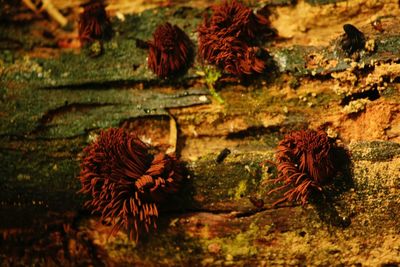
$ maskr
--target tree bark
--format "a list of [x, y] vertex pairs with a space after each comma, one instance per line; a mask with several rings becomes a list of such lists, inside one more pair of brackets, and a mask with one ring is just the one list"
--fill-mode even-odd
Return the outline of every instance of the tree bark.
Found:
[[[54, 45], [54, 41], [25, 33], [39, 31], [37, 25], [13, 24], [0, 27], [0, 45], [7, 49], [1, 51], [0, 122], [0, 227], [2, 234], [0, 259], [7, 263], [13, 257], [26, 264], [17, 245], [33, 243], [31, 251], [39, 252], [31, 261], [72, 265], [80, 263], [150, 266], [167, 265], [232, 265], [237, 266], [266, 265], [312, 265], [325, 266], [340, 265], [393, 266], [400, 264], [400, 146], [399, 63], [400, 34], [397, 16], [384, 17], [385, 32], [381, 33], [371, 26], [361, 28], [371, 46], [349, 56], [340, 46], [342, 36], [336, 35], [328, 46], [289, 45], [265, 43], [273, 62], [266, 73], [254, 79], [235, 82], [219, 81], [215, 84], [226, 104], [221, 105], [210, 96], [202, 71], [204, 67], [197, 61], [183, 78], [160, 80], [146, 68], [146, 51], [136, 46], [137, 40], [148, 41], [156, 25], [167, 20], [182, 27], [188, 33], [194, 33], [204, 10], [192, 8], [172, 7], [148, 10], [136, 15], [127, 15], [124, 22], [113, 18], [114, 38], [103, 44], [103, 54], [96, 58], [88, 57], [87, 49], [71, 52], [44, 49], [38, 58], [35, 49]], [[76, 193], [80, 186], [78, 178], [81, 151], [100, 129], [120, 126], [132, 129], [154, 145], [176, 145], [177, 153], [186, 165], [189, 175], [182, 191], [162, 206], [157, 231], [145, 234], [137, 245], [122, 232], [107, 239], [110, 228], [99, 224], [97, 215], [89, 215], [82, 208], [84, 197]], [[344, 164], [342, 172], [325, 191], [324, 197], [315, 199], [303, 207], [294, 203], [287, 203], [277, 208], [270, 206], [281, 194], [266, 194], [274, 187], [275, 167], [265, 161], [274, 161], [274, 149], [280, 139], [292, 129], [323, 128], [349, 151], [351, 161]], [[276, 14], [297, 6], [292, 1], [270, 1], [270, 7]], [[219, 152], [226, 147], [233, 151], [222, 163], [215, 162]], [[306, 1], [312, 10], [333, 8], [333, 5], [319, 6], [323, 1]], [[341, 11], [347, 2], [334, 1]], [[191, 39], [196, 43], [196, 35], [190, 34]], [[63, 260], [56, 258], [60, 250]]]

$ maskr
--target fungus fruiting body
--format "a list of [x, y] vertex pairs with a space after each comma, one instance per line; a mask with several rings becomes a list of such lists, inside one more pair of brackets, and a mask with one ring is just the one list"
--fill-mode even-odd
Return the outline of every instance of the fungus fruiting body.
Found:
[[181, 74], [189, 68], [192, 62], [193, 52], [193, 46], [188, 36], [178, 26], [167, 23], [157, 26], [157, 28], [153, 34], [153, 41], [148, 42], [149, 47], [148, 64], [149, 67], [158, 77], [163, 78], [169, 76]]
[[343, 50], [350, 54], [354, 53], [356, 51], [364, 48], [365, 44], [365, 35], [354, 26], [350, 24], [344, 24], [343, 28], [345, 32], [345, 36], [341, 41], [341, 45]]
[[82, 45], [89, 44], [97, 40], [107, 40], [111, 38], [112, 32], [111, 23], [106, 13], [104, 4], [100, 2], [92, 2], [84, 6], [84, 12], [80, 15], [79, 24], [79, 38]]
[[311, 193], [316, 190], [321, 191], [323, 190], [322, 186], [330, 182], [336, 173], [335, 167], [333, 161], [333, 153], [334, 145], [325, 132], [321, 130], [316, 131], [312, 130], [302, 130], [292, 132], [285, 136], [283, 140], [279, 142], [276, 155], [277, 163], [278, 175], [275, 183], [283, 183], [283, 185], [270, 191], [269, 193], [282, 190], [286, 190], [283, 197], [275, 202], [274, 206], [285, 201], [300, 201], [303, 205], [307, 203]]
[[216, 163], [222, 163], [226, 157], [230, 154], [231, 154], [231, 153], [230, 149], [226, 148], [224, 148], [219, 154], [216, 159]]
[[213, 14], [209, 19], [206, 15], [203, 22], [198, 28], [199, 36], [199, 54], [202, 60], [208, 63], [216, 65], [222, 68], [226, 72], [235, 75], [249, 75], [257, 73], [262, 73], [266, 67], [264, 54], [266, 54], [264, 49], [257, 47], [256, 42], [272, 33], [269, 27], [270, 21], [264, 16], [254, 14], [252, 10], [235, 0], [230, 2], [226, 1], [218, 5], [212, 7]]
[[94, 212], [100, 213], [102, 222], [113, 226], [112, 233], [116, 233], [121, 228], [128, 230], [131, 239], [138, 239], [139, 233], [144, 229], [148, 232], [151, 226], [156, 228], [156, 219], [158, 215], [157, 203], [163, 200], [168, 194], [176, 192], [182, 179], [182, 175], [179, 168], [179, 163], [174, 156], [160, 153], [153, 156], [149, 152], [149, 147], [134, 135], [121, 128], [112, 128], [106, 131], [102, 131], [96, 140], [85, 149], [79, 177], [82, 185], [81, 193], [89, 194], [92, 198], [84, 204]]

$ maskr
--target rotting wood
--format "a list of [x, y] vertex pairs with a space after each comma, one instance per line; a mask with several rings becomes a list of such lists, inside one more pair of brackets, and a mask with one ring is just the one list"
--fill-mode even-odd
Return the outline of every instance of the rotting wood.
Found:
[[[147, 265], [325, 265], [333, 264], [378, 266], [400, 264], [399, 193], [399, 168], [400, 113], [398, 48], [399, 40], [398, 19], [394, 16], [385, 18], [385, 30], [383, 34], [365, 24], [361, 29], [376, 46], [370, 51], [364, 51], [354, 58], [347, 58], [337, 46], [338, 34], [328, 46], [286, 46], [284, 42], [269, 49], [276, 62], [276, 69], [250, 83], [236, 84], [218, 84], [221, 95], [227, 103], [223, 106], [209, 101], [202, 78], [196, 74], [197, 64], [183, 78], [171, 81], [159, 81], [146, 69], [145, 50], [136, 48], [136, 39], [147, 40], [158, 22], [167, 19], [183, 27], [192, 34], [203, 10], [162, 8], [147, 11], [140, 15], [126, 16], [125, 22], [115, 20], [114, 25], [119, 35], [105, 46], [105, 54], [96, 59], [89, 58], [84, 51], [48, 54], [43, 57], [26, 56], [34, 52], [11, 51], [17, 47], [26, 49], [55, 44], [41, 37], [24, 35], [30, 28], [24, 24], [13, 32], [2, 28], [1, 37], [13, 41], [1, 55], [2, 78], [0, 119], [1, 123], [0, 155], [1, 217], [2, 244], [11, 244], [20, 238], [41, 244], [41, 238], [34, 235], [61, 233], [66, 239], [63, 244], [73, 251], [73, 244], [83, 241], [63, 228], [62, 223], [69, 225], [82, 236], [88, 236], [87, 247], [94, 247], [109, 263]], [[97, 217], [88, 216], [81, 209], [83, 198], [75, 193], [78, 189], [79, 156], [82, 149], [93, 137], [96, 129], [122, 125], [140, 127], [144, 138], [164, 145], [176, 134], [169, 131], [169, 115], [175, 119], [178, 127], [177, 151], [188, 164], [190, 178], [184, 190], [162, 209], [158, 232], [147, 237], [138, 244], [128, 241], [124, 232], [106, 242], [109, 229], [96, 224]], [[352, 174], [349, 179], [340, 179], [328, 190], [327, 199], [302, 207], [288, 203], [283, 207], [272, 210], [269, 205], [280, 196], [266, 194], [272, 185], [273, 167], [263, 168], [259, 164], [267, 159], [273, 160], [273, 148], [282, 135], [293, 129], [322, 127], [349, 146], [352, 158]], [[220, 164], [214, 163], [218, 154], [225, 146], [234, 151]], [[370, 100], [361, 106], [354, 105], [350, 113], [343, 108], [355, 100]], [[153, 120], [162, 122], [154, 129], [144, 122]], [[264, 202], [264, 207], [255, 207], [250, 198]], [[71, 262], [78, 262], [71, 253]], [[145, 22], [150, 28], [140, 28]], [[335, 1], [343, 6], [350, 3]]]
[[[120, 264], [128, 264], [155, 265], [161, 262], [168, 265], [185, 265], [191, 262], [200, 262], [205, 265], [210, 264], [267, 264], [325, 264], [338, 261], [346, 265], [369, 261], [371, 265], [400, 262], [399, 246], [400, 223], [397, 213], [400, 208], [399, 193], [400, 162], [399, 145], [394, 142], [360, 142], [351, 146], [352, 162], [351, 175], [336, 178], [334, 184], [327, 188], [326, 198], [317, 200], [304, 207], [288, 203], [279, 208], [272, 208], [271, 204], [279, 195], [267, 196], [274, 175], [273, 166], [260, 165], [267, 159], [274, 159], [272, 150], [255, 153], [232, 152], [221, 165], [215, 162], [216, 154], [211, 154], [187, 165], [191, 176], [181, 193], [176, 196], [169, 205], [162, 208], [158, 231], [143, 237], [138, 245], [128, 240], [126, 234], [120, 232], [117, 236], [107, 239], [110, 229], [96, 223], [96, 217], [81, 219], [79, 230], [88, 235], [95, 245], [104, 249], [111, 261]], [[249, 200], [252, 195], [265, 202], [264, 207], [257, 207]], [[37, 212], [36, 227], [40, 230], [40, 215], [46, 215], [35, 208], [32, 212]], [[23, 210], [24, 203], [14, 203], [14, 209]], [[19, 227], [26, 231], [32, 228], [20, 223]], [[55, 213], [62, 217], [60, 209], [53, 207]], [[381, 250], [385, 251], [385, 255], [378, 255]], [[12, 236], [4, 242], [12, 242]], [[64, 195], [62, 201], [69, 199]], [[33, 235], [28, 232], [26, 236]], [[363, 249], [359, 250], [361, 244]]]

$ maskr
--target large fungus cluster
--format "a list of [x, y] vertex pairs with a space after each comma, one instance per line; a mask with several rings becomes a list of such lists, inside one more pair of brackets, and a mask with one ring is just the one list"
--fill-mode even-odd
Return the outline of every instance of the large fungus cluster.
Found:
[[249, 8], [238, 1], [234, 0], [230, 2], [226, 1], [212, 7], [213, 13], [209, 19], [206, 15], [203, 22], [198, 28], [199, 38], [199, 55], [205, 62], [219, 66], [226, 72], [238, 76], [255, 74], [264, 72], [266, 67], [265, 58], [266, 51], [256, 45], [255, 41], [261, 39], [271, 33], [270, 22], [267, 17], [256, 14]]
[[[212, 6], [212, 17], [205, 16], [203, 22], [198, 29], [199, 39], [198, 56], [203, 62], [215, 65], [221, 68], [227, 73], [241, 77], [242, 76], [263, 73], [266, 68], [266, 60], [268, 56], [266, 50], [258, 46], [259, 41], [272, 34], [268, 15], [255, 14], [253, 10], [236, 0], [222, 2]], [[158, 26], [153, 34], [153, 39], [145, 44], [149, 48], [148, 59], [148, 67], [160, 78], [182, 75], [191, 66], [194, 54], [192, 42], [183, 30], [177, 26], [165, 23]], [[82, 45], [89, 44], [95, 41], [109, 40], [112, 34], [111, 24], [106, 13], [104, 4], [100, 2], [90, 1], [85, 7], [79, 21], [79, 37]]]
[[278, 176], [275, 183], [283, 183], [283, 185], [270, 191], [270, 193], [277, 191], [284, 190], [284, 196], [273, 204], [274, 206], [285, 201], [300, 201], [303, 205], [306, 204], [312, 192], [316, 190], [323, 191], [322, 186], [330, 182], [337, 172], [333, 160], [334, 144], [324, 131], [304, 130], [292, 132], [285, 136], [283, 140], [279, 142], [276, 155], [277, 162]]
[[156, 219], [158, 215], [158, 209], [157, 204], [169, 194], [174, 193], [178, 190], [182, 177], [178, 162], [174, 156], [161, 153], [155, 155], [149, 154], [149, 147], [134, 135], [121, 128], [113, 128], [106, 131], [102, 131], [96, 140], [85, 149], [79, 177], [82, 185], [80, 192], [90, 195], [91, 199], [86, 202], [85, 206], [89, 208], [94, 212], [101, 214], [101, 222], [112, 225], [112, 234], [122, 228], [128, 231], [131, 239], [138, 239], [139, 233], [144, 230], [149, 231], [150, 227], [156, 228]]

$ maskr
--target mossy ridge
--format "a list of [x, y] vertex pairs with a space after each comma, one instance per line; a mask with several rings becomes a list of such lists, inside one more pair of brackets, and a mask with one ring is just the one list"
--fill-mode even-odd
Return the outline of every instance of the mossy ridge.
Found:
[[400, 155], [400, 144], [398, 143], [386, 141], [361, 141], [351, 145], [352, 156], [353, 160], [365, 160], [374, 162], [391, 160], [394, 157]]
[[[107, 250], [115, 254], [121, 262], [131, 262], [153, 264], [161, 261], [166, 265], [185, 264], [196, 262], [201, 266], [216, 265], [229, 265], [242, 266], [250, 263], [281, 264], [305, 264], [314, 266], [340, 260], [344, 264], [354, 264], [358, 261], [364, 262], [369, 255], [373, 255], [371, 259], [376, 262], [395, 260], [399, 260], [396, 250], [399, 246], [389, 247], [387, 245], [397, 241], [392, 232], [384, 233], [376, 231], [367, 233], [359, 227], [345, 229], [328, 226], [318, 221], [317, 216], [312, 208], [288, 207], [282, 209], [270, 210], [254, 214], [249, 217], [225, 219], [224, 231], [214, 232], [216, 228], [198, 221], [195, 214], [178, 216], [176, 220], [172, 217], [169, 224], [165, 225], [158, 233], [153, 234], [137, 245], [125, 240], [122, 246], [107, 245]], [[375, 252], [382, 244], [373, 241], [383, 235], [388, 243], [384, 246], [388, 254], [384, 257], [379, 257]], [[364, 245], [362, 249], [356, 245], [360, 243]], [[359, 249], [358, 254], [354, 249]], [[371, 223], [376, 224], [377, 220]]]
[[[146, 68], [146, 52], [136, 46], [136, 39], [149, 40], [153, 31], [158, 24], [167, 20], [172, 24], [176, 24], [184, 29], [196, 43], [194, 35], [197, 26], [201, 19], [202, 10], [193, 8], [173, 7], [171, 8], [159, 8], [148, 10], [136, 15], [127, 15], [124, 22], [113, 17], [114, 38], [110, 41], [104, 43], [104, 54], [96, 58], [91, 58], [86, 54], [84, 49], [78, 54], [68, 52], [60, 54], [59, 58], [51, 59], [30, 58], [29, 61], [37, 68], [26, 68], [24, 61], [15, 53], [14, 63], [8, 63], [4, 66], [10, 70], [4, 78], [10, 81], [29, 81], [30, 85], [41, 88], [46, 87], [76, 86], [81, 84], [115, 82], [129, 82], [133, 83], [144, 82], [153, 82], [159, 80]], [[343, 71], [351, 67], [352, 62], [342, 53], [328, 47], [316, 47], [295, 46], [288, 48], [271, 48], [271, 53], [281, 74], [287, 72], [297, 75], [304, 76], [327, 75], [332, 72]], [[397, 48], [400, 42], [399, 36], [383, 34], [375, 36], [376, 50], [372, 52], [362, 52], [358, 64], [372, 65], [378, 62], [392, 61], [397, 59]], [[308, 66], [309, 54], [317, 54], [323, 56], [321, 62]], [[194, 66], [183, 78], [176, 81], [182, 81], [199, 77], [194, 70], [198, 67]], [[326, 61], [336, 61], [335, 66], [326, 66]], [[6, 60], [10, 55], [1, 52], [0, 57]], [[8, 29], [2, 29], [6, 32], [12, 31], [13, 26]]]
[[89, 130], [99, 128], [105, 128], [118, 125], [125, 120], [137, 117], [160, 115], [167, 115], [166, 108], [181, 107], [208, 103], [208, 99], [200, 96], [207, 94], [207, 91], [197, 89], [179, 90], [164, 93], [155, 91], [143, 90], [111, 88], [100, 90], [93, 88], [52, 90], [48, 89], [36, 89], [25, 87], [17, 90], [8, 88], [4, 97], [4, 107], [3, 111], [5, 115], [0, 117], [1, 124], [0, 134], [21, 136], [28, 135], [36, 132], [41, 138], [67, 138], [84, 134]]
[[[85, 84], [120, 82], [152, 82], [158, 78], [148, 70], [146, 64], [146, 59], [147, 51], [136, 46], [136, 38], [145, 41], [150, 39], [153, 31], [158, 24], [168, 21], [181, 27], [190, 35], [194, 34], [196, 26], [200, 19], [199, 10], [190, 8], [177, 7], [161, 8], [147, 10], [139, 14], [127, 15], [125, 21], [121, 21], [116, 18], [112, 19], [114, 34], [112, 41], [104, 42], [103, 47], [104, 52], [101, 56], [94, 58], [89, 57], [85, 48], [78, 53], [74, 52], [63, 52], [55, 59], [30, 58], [24, 55], [24, 60], [16, 52], [12, 61], [4, 66], [10, 70], [4, 77], [5, 80], [24, 82], [29, 82], [31, 87], [45, 88], [56, 87], [75, 86]], [[19, 30], [14, 26], [2, 29], [3, 35], [12, 34], [13, 30]], [[20, 42], [24, 44], [24, 40], [18, 33], [14, 38], [22, 38]], [[186, 17], [191, 17], [191, 23], [187, 23]], [[40, 42], [36, 41], [34, 44], [40, 46]], [[7, 56], [7, 54], [1, 53], [0, 56]], [[25, 26], [29, 28], [22, 31], [31, 30], [29, 26]], [[32, 69], [32, 64], [37, 67]], [[27, 68], [26, 63], [31, 67]], [[188, 75], [190, 78], [193, 74]]]
[[260, 165], [265, 159], [265, 155], [269, 155], [269, 150], [261, 153], [230, 154], [223, 162], [219, 164], [215, 162], [217, 154], [211, 154], [204, 157], [197, 161], [192, 163], [188, 166], [194, 176], [193, 183], [194, 193], [193, 197], [195, 202], [194, 205], [210, 210], [232, 210], [232, 206], [242, 210], [248, 210], [254, 208], [248, 199], [250, 195], [257, 192], [257, 188], [262, 176]]

